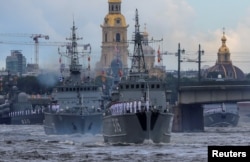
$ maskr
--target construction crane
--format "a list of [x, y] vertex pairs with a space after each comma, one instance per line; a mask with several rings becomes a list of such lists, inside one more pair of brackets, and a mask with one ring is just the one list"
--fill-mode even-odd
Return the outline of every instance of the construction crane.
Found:
[[36, 34], [32, 34], [31, 37], [35, 43], [35, 63], [38, 67], [39, 59], [38, 61], [39, 57], [39, 40], [38, 42], [39, 38], [45, 38], [47, 41], [49, 38], [49, 36], [48, 35]]
[[[35, 54], [34, 59], [35, 57], [35, 63], [38, 68], [39, 60], [39, 38], [43, 38], [47, 40], [49, 39], [49, 36], [48, 35], [38, 34], [20, 34], [16, 33], [18, 34], [12, 33], [0, 33], [0, 36], [4, 36], [17, 37], [29, 37], [33, 39], [34, 43], [35, 50]], [[10, 41], [10, 44], [16, 44], [13, 42], [11, 43]], [[4, 43], [3, 41], [1, 42], [0, 43]]]

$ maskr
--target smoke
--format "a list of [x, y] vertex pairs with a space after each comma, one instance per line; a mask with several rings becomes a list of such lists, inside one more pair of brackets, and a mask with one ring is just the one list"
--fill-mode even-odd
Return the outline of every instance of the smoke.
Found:
[[38, 81], [40, 85], [44, 86], [48, 88], [54, 87], [58, 82], [58, 75], [54, 74], [56, 73], [49, 72], [48, 73], [40, 74], [37, 78]]

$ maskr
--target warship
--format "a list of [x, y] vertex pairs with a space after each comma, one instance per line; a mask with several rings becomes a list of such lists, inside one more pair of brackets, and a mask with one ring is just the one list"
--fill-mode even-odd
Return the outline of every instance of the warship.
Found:
[[81, 39], [76, 36], [76, 29], [75, 24], [73, 21], [72, 33], [71, 37], [66, 39], [71, 41], [67, 47], [66, 52], [59, 52], [60, 55], [68, 57], [70, 59], [69, 72], [69, 76], [66, 77], [62, 76], [61, 79], [61, 83], [55, 87], [52, 93], [52, 100], [51, 104], [49, 108], [45, 113], [44, 125], [44, 129], [46, 134], [72, 134], [76, 133], [85, 134], [85, 133], [96, 134], [101, 133], [102, 128], [103, 106], [104, 102], [102, 88], [94, 82], [89, 76], [85, 77], [82, 74], [83, 67], [79, 62], [79, 58], [89, 55], [91, 52], [91, 48], [90, 44], [85, 44], [82, 52], [78, 52], [78, 45], [77, 41]]
[[103, 119], [103, 132], [104, 142], [112, 144], [127, 143], [142, 143], [146, 140], [150, 140], [156, 143], [169, 143], [171, 135], [173, 116], [167, 103], [167, 85], [163, 79], [149, 76], [148, 70], [146, 68], [142, 46], [142, 35], [139, 29], [139, 22], [138, 11], [136, 8], [135, 23], [135, 31], [133, 39], [134, 47], [134, 51], [133, 53], [131, 67], [129, 71], [128, 76], [122, 77], [116, 88], [112, 91], [111, 98], [111, 102], [105, 107], [105, 111]]
[[20, 92], [14, 83], [13, 85], [12, 82], [12, 78], [11, 80], [9, 73], [7, 79], [8, 80], [7, 87], [8, 87], [7, 94], [3, 96], [4, 100], [0, 106], [0, 124], [24, 125], [35, 124], [43, 124], [44, 116], [44, 111], [49, 104], [51, 99], [47, 96], [40, 96], [32, 97], [24, 92]]
[[204, 111], [204, 126], [207, 127], [222, 127], [233, 126], [237, 126], [239, 119], [239, 112], [236, 104], [224, 103], [220, 104], [203, 105]]

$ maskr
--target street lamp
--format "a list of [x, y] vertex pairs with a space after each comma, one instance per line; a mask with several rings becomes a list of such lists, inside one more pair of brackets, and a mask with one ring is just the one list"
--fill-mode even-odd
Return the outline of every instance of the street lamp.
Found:
[[179, 91], [180, 81], [180, 66], [181, 58], [181, 54], [184, 54], [185, 52], [185, 51], [183, 48], [181, 51], [180, 42], [178, 45], [178, 86], [177, 87]]
[[204, 53], [204, 50], [201, 50], [201, 47], [199, 43], [198, 57], [198, 80], [200, 83], [201, 79], [201, 55], [205, 54]]

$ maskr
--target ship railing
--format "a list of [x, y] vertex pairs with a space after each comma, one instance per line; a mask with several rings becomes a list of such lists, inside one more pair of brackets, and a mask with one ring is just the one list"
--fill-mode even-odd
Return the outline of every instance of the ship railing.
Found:
[[83, 106], [74, 106], [62, 108], [61, 109], [59, 105], [57, 105], [53, 108], [52, 106], [49, 110], [49, 112], [54, 113], [61, 113], [76, 114], [82, 115], [84, 114], [97, 113], [101, 112], [101, 108], [97, 108], [96, 106], [91, 107]]
[[157, 112], [163, 112], [167, 113], [169, 112], [168, 108], [165, 109], [161, 107], [163, 106], [158, 106], [151, 104], [147, 101], [135, 101], [131, 102], [122, 102], [114, 103], [109, 107], [107, 115], [117, 115], [130, 114], [134, 114], [142, 112], [152, 111]]

